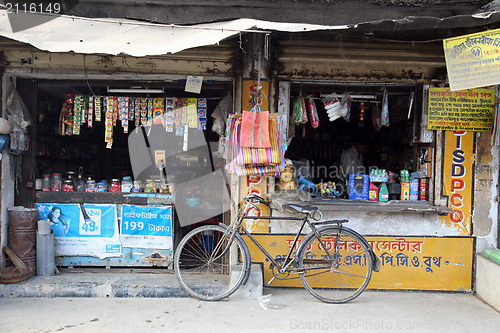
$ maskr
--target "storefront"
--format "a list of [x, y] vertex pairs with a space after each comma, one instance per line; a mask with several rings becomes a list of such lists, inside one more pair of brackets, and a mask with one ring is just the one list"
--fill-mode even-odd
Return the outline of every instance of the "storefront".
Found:
[[[81, 56], [83, 61], [75, 67], [73, 54], [37, 52], [37, 73], [13, 65], [4, 76], [4, 98], [8, 99], [12, 81], [31, 114], [34, 126], [28, 128], [29, 141], [28, 150], [13, 154], [5, 154], [2, 182], [4, 189], [2, 196], [3, 204], [39, 208], [39, 220], [49, 220], [55, 235], [57, 264], [63, 267], [167, 267], [171, 264], [175, 242], [196, 223], [180, 224], [181, 219], [210, 223], [222, 223], [224, 210], [217, 196], [205, 195], [210, 189], [196, 183], [196, 179], [209, 178], [223, 167], [219, 146], [219, 136], [214, 130], [214, 112], [232, 112], [234, 88], [233, 67], [238, 58], [234, 56], [233, 44], [222, 44], [218, 46], [182, 52], [173, 57], [141, 58], [142, 62], [151, 62], [144, 68], [136, 63], [138, 58], [122, 57]], [[26, 45], [12, 42], [5, 55], [12, 59], [28, 52]], [[8, 223], [2, 223], [2, 242], [7, 243]], [[207, 75], [214, 67], [219, 70], [218, 76]], [[127, 62], [130, 72], [122, 72], [122, 66]], [[19, 168], [9, 173], [10, 166]], [[192, 75], [180, 75], [184, 70]], [[4, 191], [10, 186], [16, 191]]]
[[[295, 188], [301, 188], [313, 194], [312, 203], [320, 207], [327, 218], [349, 219], [349, 227], [365, 235], [382, 262], [381, 271], [373, 275], [369, 289], [394, 289], [471, 291], [474, 287], [474, 264], [477, 247], [491, 246], [495, 231], [484, 228], [496, 217], [496, 204], [482, 193], [494, 190], [496, 168], [489, 157], [497, 153], [491, 146], [489, 132], [496, 102], [494, 89], [468, 91], [466, 96], [456, 95], [445, 88], [435, 88], [445, 85], [443, 74], [444, 58], [439, 56], [441, 45], [433, 44], [413, 48], [355, 40], [342, 40], [342, 47], [327, 41], [328, 37], [317, 35], [310, 38], [281, 39], [277, 44], [277, 58], [274, 64], [277, 96], [277, 111], [291, 122], [287, 133], [288, 147], [285, 154], [294, 168], [273, 179], [251, 174], [240, 179], [241, 196], [251, 191], [261, 194], [270, 194], [274, 200], [301, 202]], [[487, 106], [488, 111], [474, 115], [474, 122], [483, 122], [483, 128], [466, 131], [432, 130], [429, 112], [436, 109], [435, 103], [437, 97], [451, 101], [465, 98], [464, 103], [471, 103], [455, 111], [467, 113]], [[259, 234], [258, 240], [278, 258], [287, 254], [297, 226], [290, 222], [260, 220], [247, 225]], [[360, 179], [350, 180], [344, 176], [342, 153], [352, 147], [361, 137], [368, 148], [364, 153]], [[263, 262], [265, 282], [272, 280], [272, 270], [256, 248], [251, 249], [257, 254], [254, 260]], [[299, 282], [274, 279], [271, 286], [300, 286]], [[336, 98], [339, 104], [347, 100], [348, 111], [333, 110], [332, 101]], [[307, 121], [302, 121], [296, 111], [298, 103], [307, 114]], [[267, 211], [265, 206], [254, 215], [265, 215]], [[478, 196], [482, 197], [480, 209], [476, 210]], [[382, 177], [372, 170], [386, 170]], [[317, 111], [317, 116], [311, 116], [311, 109]], [[478, 114], [486, 114], [486, 122]], [[384, 115], [385, 106], [390, 111]], [[486, 211], [491, 215], [485, 220]]]
[[[19, 45], [6, 51], [4, 56], [9, 63], [3, 81], [5, 87], [12, 76], [18, 83], [29, 79], [35, 92], [33, 115], [39, 122], [31, 143], [32, 155], [24, 154], [22, 162], [37, 166], [32, 178], [23, 176], [25, 198], [48, 214], [55, 205], [72, 213], [79, 222], [76, 232], [95, 242], [96, 225], [85, 224], [96, 215], [113, 227], [106, 229], [112, 235], [100, 242], [101, 252], [61, 252], [61, 266], [169, 266], [177, 239], [191, 226], [180, 221], [185, 218], [198, 223], [217, 223], [226, 221], [244, 195], [251, 191], [277, 199], [300, 200], [296, 188], [302, 187], [325, 214], [325, 218], [349, 219], [349, 227], [365, 235], [382, 262], [381, 272], [373, 275], [369, 288], [463, 291], [473, 291], [474, 255], [478, 246], [484, 248], [490, 241], [488, 233], [477, 234], [497, 215], [486, 217], [486, 222], [475, 222], [475, 218], [482, 219], [485, 215], [475, 209], [478, 196], [493, 189], [498, 169], [488, 157], [493, 155], [487, 132], [429, 130], [429, 95], [434, 87], [445, 86], [445, 65], [440, 44], [410, 45], [359, 38], [340, 41], [338, 35], [327, 32], [320, 34], [278, 33], [273, 40], [264, 34], [247, 33], [251, 42], [242, 45], [238, 37], [221, 44], [162, 57], [99, 56], [22, 50]], [[214, 132], [212, 115], [228, 95], [233, 99], [231, 106], [239, 113], [257, 100], [281, 126], [276, 140], [282, 160], [275, 176], [264, 175], [261, 170], [231, 169], [227, 146], [232, 132]], [[146, 184], [154, 182], [163, 193], [110, 193], [43, 191], [43, 175], [79, 178], [79, 169], [84, 181], [119, 180], [123, 189], [123, 177]], [[288, 251], [288, 241], [296, 226], [275, 221], [259, 221], [249, 227], [276, 257]], [[349, 193], [349, 178], [342, 167], [342, 153], [357, 142], [369, 146], [363, 157], [362, 177], [354, 179], [356, 191]], [[221, 174], [221, 194], [207, 193], [197, 179], [215, 172], [223, 166], [230, 170], [228, 184]], [[9, 156], [2, 164], [2, 205], [14, 202], [14, 193], [6, 193], [16, 184], [6, 176], [15, 159]], [[160, 142], [177, 142], [173, 150], [157, 146], [141, 128], [144, 120], [161, 130]], [[186, 79], [203, 75], [201, 90], [198, 94], [186, 92]], [[231, 193], [231, 210], [223, 204], [216, 214], [208, 211], [220, 203], [201, 201], [206, 198], [220, 199]], [[79, 119], [79, 135], [59, 135], [65, 120], [74, 125], [75, 117]], [[134, 153], [151, 168], [141, 179], [134, 169]], [[163, 98], [163, 112], [158, 123], [154, 125], [154, 98]], [[308, 121], [298, 120], [297, 103], [303, 99]], [[131, 89], [159, 89], [160, 93], [133, 91], [111, 93], [112, 89]], [[497, 206], [490, 199], [482, 197], [483, 208], [492, 212]], [[135, 133], [141, 143], [132, 155], [130, 141]], [[264, 263], [264, 282], [270, 281], [272, 273]], [[204, 106], [208, 128], [200, 129]], [[71, 107], [72, 119], [64, 119], [64, 107]], [[288, 286], [296, 284], [277, 280], [271, 286]], [[132, 233], [153, 225], [150, 233]], [[6, 225], [2, 224], [2, 243], [6, 241]], [[175, 122], [177, 109], [181, 109], [179, 127]], [[118, 103], [127, 101], [128, 109], [122, 111]], [[376, 195], [370, 200], [370, 179]], [[311, 110], [315, 108], [317, 122], [311, 120]], [[41, 191], [36, 191], [36, 179], [41, 179]], [[153, 224], [162, 215], [166, 224]], [[93, 97], [92, 111], [87, 105], [89, 96]], [[145, 238], [157, 243], [145, 247]], [[342, 104], [342, 110], [333, 110], [335, 103]], [[102, 120], [95, 119], [100, 106]], [[198, 123], [190, 126], [190, 114]], [[386, 170], [380, 174], [371, 174], [372, 170]], [[269, 214], [263, 208], [254, 214]], [[262, 261], [255, 252], [254, 262]], [[219, 58], [214, 60], [214, 51], [218, 51]], [[199, 134], [205, 141], [196, 141]], [[178, 182], [190, 185], [178, 187]]]

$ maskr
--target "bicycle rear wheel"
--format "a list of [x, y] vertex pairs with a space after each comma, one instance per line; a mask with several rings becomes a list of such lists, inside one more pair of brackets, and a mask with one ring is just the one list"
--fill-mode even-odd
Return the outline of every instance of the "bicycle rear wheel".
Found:
[[305, 270], [299, 275], [305, 288], [316, 298], [327, 303], [344, 303], [352, 300], [360, 295], [366, 288], [371, 278], [373, 264], [370, 249], [356, 232], [334, 226], [319, 229], [321, 243], [314, 234], [303, 240], [299, 255], [299, 267]]
[[177, 278], [184, 290], [190, 295], [201, 300], [214, 301], [229, 297], [243, 282], [250, 265], [250, 256], [246, 245], [238, 233], [231, 238], [228, 229], [218, 225], [207, 225], [195, 229], [188, 233], [179, 243], [174, 258], [174, 266]]

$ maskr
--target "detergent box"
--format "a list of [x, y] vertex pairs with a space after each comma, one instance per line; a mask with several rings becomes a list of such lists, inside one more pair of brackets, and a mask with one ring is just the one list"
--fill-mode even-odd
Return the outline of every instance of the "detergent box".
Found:
[[354, 200], [369, 200], [369, 175], [359, 174], [349, 174], [349, 184], [348, 188], [349, 190], [348, 195], [349, 193], [349, 199]]

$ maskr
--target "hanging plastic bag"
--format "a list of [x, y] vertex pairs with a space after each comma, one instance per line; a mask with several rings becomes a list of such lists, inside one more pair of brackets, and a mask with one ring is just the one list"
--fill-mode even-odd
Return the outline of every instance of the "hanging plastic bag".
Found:
[[343, 118], [348, 122], [350, 122], [351, 108], [352, 103], [352, 99], [351, 95], [347, 92], [344, 92], [342, 96], [341, 106], [342, 108]]
[[226, 124], [228, 114], [234, 113], [232, 109], [233, 103], [231, 95], [227, 95], [217, 106], [211, 116], [214, 118], [213, 126], [212, 127], [212, 131], [217, 133], [220, 136], [224, 136], [225, 132], [225, 122]]
[[378, 132], [381, 128], [381, 112], [379, 108], [375, 105], [372, 109], [372, 125], [374, 130]]
[[249, 111], [243, 111], [240, 139], [240, 143], [242, 147], [263, 148], [267, 148], [271, 147], [269, 129], [269, 111], [263, 111], [260, 107], [256, 105]]
[[388, 100], [388, 94], [386, 89], [384, 89], [383, 101], [382, 105], [381, 118], [381, 126], [389, 126], [389, 119]]
[[21, 97], [15, 87], [11, 77], [9, 88], [10, 90], [7, 99], [6, 103], [7, 115], [7, 119], [11, 122], [17, 124], [24, 132], [27, 127], [33, 124], [33, 120], [32, 119], [29, 111], [23, 101]]
[[344, 117], [347, 111], [347, 109], [343, 108], [335, 93], [328, 95], [322, 100], [330, 121], [332, 122], [339, 118]]
[[297, 124], [303, 124], [307, 123], [308, 118], [307, 117], [307, 111], [305, 103], [305, 99], [302, 96], [302, 94], [299, 94], [299, 96], [295, 104], [294, 111], [294, 123]]
[[10, 134], [10, 147], [9, 152], [14, 155], [20, 155], [28, 150], [29, 146], [29, 140], [28, 136], [24, 130], [19, 126], [15, 122], [14, 125], [13, 129]]
[[319, 125], [319, 119], [317, 109], [314, 101], [312, 97], [313, 96], [308, 96], [308, 107], [310, 115], [311, 122], [311, 126], [316, 129]]

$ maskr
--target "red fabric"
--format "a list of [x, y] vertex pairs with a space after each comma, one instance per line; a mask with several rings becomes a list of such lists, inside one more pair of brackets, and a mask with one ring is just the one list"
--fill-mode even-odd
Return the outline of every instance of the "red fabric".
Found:
[[245, 147], [262, 148], [267, 148], [271, 147], [269, 131], [269, 111], [243, 111], [242, 120], [240, 142], [241, 146]]

